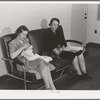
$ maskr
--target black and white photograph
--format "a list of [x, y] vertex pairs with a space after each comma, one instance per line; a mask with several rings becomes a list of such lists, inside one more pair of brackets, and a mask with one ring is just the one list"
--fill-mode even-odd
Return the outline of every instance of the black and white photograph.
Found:
[[66, 92], [75, 90], [79, 92], [80, 90], [84, 91], [88, 90], [89, 91], [93, 90], [98, 92], [100, 89], [100, 2], [90, 3], [92, 2], [82, 2], [84, 3], [78, 2], [76, 3], [56, 1], [54, 2], [46, 2], [24, 1], [0, 1], [0, 90], [21, 90], [23, 91], [27, 89], [26, 94], [28, 90], [49, 91], [49, 93], [59, 94], [62, 90]]

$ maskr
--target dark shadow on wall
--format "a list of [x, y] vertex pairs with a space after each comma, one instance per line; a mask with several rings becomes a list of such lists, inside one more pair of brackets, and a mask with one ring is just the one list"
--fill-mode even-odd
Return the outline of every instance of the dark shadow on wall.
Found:
[[1, 30], [0, 37], [5, 35], [13, 33], [11, 32], [11, 28], [10, 27], [6, 27]]
[[44, 29], [48, 27], [47, 22], [47, 21], [44, 17], [41, 21], [41, 24], [40, 25], [42, 29]]

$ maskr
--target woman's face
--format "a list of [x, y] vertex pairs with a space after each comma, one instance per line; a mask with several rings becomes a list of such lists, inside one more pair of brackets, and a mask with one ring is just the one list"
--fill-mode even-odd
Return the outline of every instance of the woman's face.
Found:
[[27, 36], [28, 32], [29, 31], [21, 31], [23, 32], [19, 34], [19, 39], [23, 41]]
[[51, 25], [52, 30], [55, 31], [57, 30], [59, 24], [58, 21], [56, 21], [54, 20]]

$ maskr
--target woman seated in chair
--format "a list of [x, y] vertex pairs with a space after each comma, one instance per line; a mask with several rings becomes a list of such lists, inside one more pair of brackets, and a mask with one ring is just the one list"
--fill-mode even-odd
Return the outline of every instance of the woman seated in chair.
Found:
[[[59, 20], [58, 18], [52, 18], [49, 24], [50, 28], [48, 28], [44, 37], [44, 41], [47, 53], [48, 53], [48, 55], [52, 54], [52, 52], [58, 56], [58, 57], [70, 60], [70, 62], [72, 62], [76, 72], [75, 75], [76, 73], [76, 77], [77, 75], [80, 79], [85, 80], [91, 79], [92, 77], [87, 74], [85, 62], [83, 54], [84, 51], [80, 50], [79, 51], [77, 50], [72, 49], [74, 48], [70, 48], [70, 49], [65, 47], [66, 45], [64, 37], [62, 28], [59, 26], [60, 21]], [[75, 52], [76, 51], [78, 52]]]
[[[27, 37], [29, 31], [27, 27], [23, 25], [21, 26], [16, 30], [15, 34], [17, 34], [17, 37], [9, 43], [9, 49], [11, 58], [14, 59], [16, 58], [21, 61], [25, 64], [26, 71], [30, 73], [34, 73], [35, 74], [37, 79], [39, 79], [43, 78], [45, 85], [45, 89], [54, 90], [56, 89], [53, 83], [53, 82], [50, 71], [55, 69], [55, 67], [44, 59], [43, 59], [40, 57], [39, 57], [32, 59], [33, 58], [29, 59], [28, 58], [30, 57], [25, 57], [23, 52], [27, 49], [31, 47], [32, 47], [29, 43], [29, 39]], [[23, 68], [21, 66], [17, 65], [17, 69], [20, 71], [23, 71]], [[34, 57], [34, 52], [33, 55]]]

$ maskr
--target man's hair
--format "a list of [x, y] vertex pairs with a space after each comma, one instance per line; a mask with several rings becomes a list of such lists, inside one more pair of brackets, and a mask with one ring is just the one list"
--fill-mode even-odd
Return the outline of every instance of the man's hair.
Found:
[[28, 28], [24, 25], [20, 25], [22, 26], [19, 26], [15, 32], [16, 35], [18, 35], [24, 31], [28, 31], [29, 32]]
[[51, 26], [53, 21], [57, 21], [59, 25], [60, 21], [58, 18], [52, 18], [50, 21], [49, 26]]

